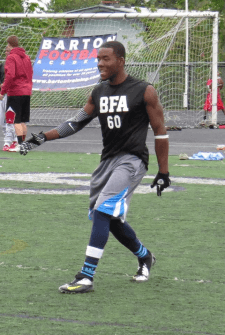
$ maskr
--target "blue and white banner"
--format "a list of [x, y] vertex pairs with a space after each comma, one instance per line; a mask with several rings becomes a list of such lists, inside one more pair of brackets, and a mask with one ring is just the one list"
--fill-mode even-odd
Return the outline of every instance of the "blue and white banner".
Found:
[[74, 89], [95, 85], [99, 80], [100, 76], [97, 66], [97, 54], [98, 50], [104, 42], [109, 41], [116, 40], [117, 36], [116, 34], [109, 34], [104, 35], [85, 37], [59, 38], [43, 38], [33, 67], [33, 90], [50, 91], [54, 91]]

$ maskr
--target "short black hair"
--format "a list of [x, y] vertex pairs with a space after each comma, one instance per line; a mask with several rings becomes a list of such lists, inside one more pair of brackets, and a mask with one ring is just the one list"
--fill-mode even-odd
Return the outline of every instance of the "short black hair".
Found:
[[112, 48], [114, 52], [117, 57], [123, 57], [125, 60], [126, 53], [125, 48], [123, 44], [117, 41], [110, 41], [103, 43], [100, 48]]

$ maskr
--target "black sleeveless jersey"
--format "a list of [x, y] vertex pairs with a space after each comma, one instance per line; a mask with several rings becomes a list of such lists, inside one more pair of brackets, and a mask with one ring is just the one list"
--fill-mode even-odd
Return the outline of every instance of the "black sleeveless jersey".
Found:
[[103, 147], [101, 160], [103, 160], [116, 155], [121, 152], [133, 154], [141, 158], [147, 169], [148, 165], [149, 155], [146, 143], [146, 139], [148, 130], [149, 120], [144, 100], [144, 94], [149, 83], [140, 80], [132, 77], [128, 76], [124, 82], [118, 85], [110, 85], [109, 81], [103, 82], [94, 88], [92, 92], [92, 99], [95, 106], [94, 115], [98, 116], [101, 127], [103, 139]]

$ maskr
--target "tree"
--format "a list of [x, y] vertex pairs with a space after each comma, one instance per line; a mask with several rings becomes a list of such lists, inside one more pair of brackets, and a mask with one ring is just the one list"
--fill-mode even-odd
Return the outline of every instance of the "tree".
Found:
[[[192, 0], [189, 0], [189, 9], [206, 10], [214, 11], [218, 11], [219, 13], [219, 59], [220, 61], [224, 61], [225, 53], [225, 1], [223, 0], [200, 0], [196, 1]], [[177, 0], [177, 5], [178, 3], [179, 8], [185, 4], [185, 0]]]
[[48, 7], [49, 11], [54, 12], [66, 12], [78, 9], [85, 8], [86, 8], [100, 4], [102, 2], [99, 0], [75, 0], [77, 1], [71, 0], [52, 0]]
[[[191, 10], [198, 10], [203, 11], [207, 10], [214, 11], [218, 11], [219, 13], [219, 59], [220, 61], [224, 61], [225, 53], [225, 1], [223, 0], [188, 0], [188, 9]], [[177, 9], [184, 10], [185, 8], [185, 0], [175, 0], [177, 1], [169, 0], [148, 0], [150, 1], [146, 2], [146, 7], [151, 8], [160, 8]]]
[[16, 0], [18, 1], [12, 0], [0, 0], [0, 12], [3, 13], [14, 13], [23, 12], [23, 0]]
[[224, 61], [225, 53], [225, 1], [223, 0], [210, 0], [206, 2], [205, 0], [200, 0], [200, 1], [202, 4], [202, 9], [209, 9], [213, 11], [218, 11], [219, 13], [219, 61]]

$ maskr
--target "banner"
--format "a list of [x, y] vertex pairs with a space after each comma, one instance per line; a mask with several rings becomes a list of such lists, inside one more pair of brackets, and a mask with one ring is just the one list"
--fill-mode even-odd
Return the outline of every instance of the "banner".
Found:
[[116, 40], [117, 36], [116, 34], [109, 34], [104, 35], [85, 37], [61, 38], [43, 38], [33, 67], [33, 90], [52, 91], [75, 89], [94, 85], [100, 80], [100, 75], [97, 66], [97, 54], [98, 50], [104, 42], [109, 41]]

